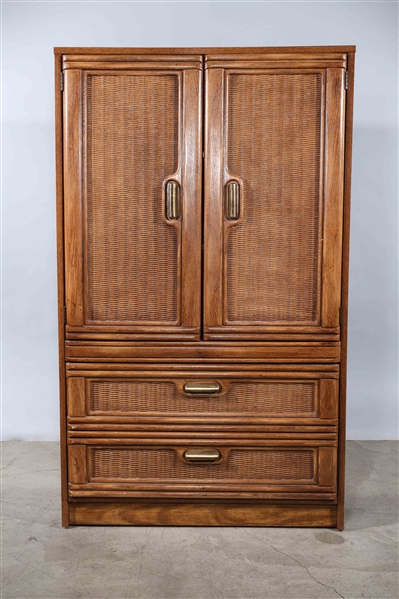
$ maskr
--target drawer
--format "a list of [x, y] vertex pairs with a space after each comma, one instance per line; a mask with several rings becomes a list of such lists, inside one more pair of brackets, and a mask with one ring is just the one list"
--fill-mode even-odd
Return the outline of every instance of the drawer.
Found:
[[283, 442], [271, 442], [248, 440], [242, 442], [213, 439], [203, 439], [191, 444], [189, 439], [170, 442], [155, 442], [149, 439], [111, 441], [106, 439], [81, 439], [69, 447], [69, 497], [211, 497], [256, 497], [324, 499], [334, 500], [336, 492], [336, 469], [337, 446], [321, 441], [310, 441], [305, 444], [299, 441]]
[[175, 371], [171, 368], [155, 372], [151, 370], [133, 370], [128, 367], [102, 369], [102, 365], [95, 369], [78, 369], [68, 370], [67, 387], [68, 409], [68, 422], [71, 430], [78, 430], [82, 428], [120, 424], [120, 429], [143, 425], [147, 426], [158, 422], [171, 425], [232, 426], [259, 425], [313, 426], [330, 427], [336, 426], [338, 414], [338, 367], [332, 366], [302, 370], [271, 368], [239, 369], [235, 370], [220, 368], [216, 371], [208, 370]]

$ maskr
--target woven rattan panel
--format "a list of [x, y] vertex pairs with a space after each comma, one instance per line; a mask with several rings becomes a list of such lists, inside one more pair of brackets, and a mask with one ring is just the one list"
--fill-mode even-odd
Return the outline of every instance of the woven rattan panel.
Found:
[[231, 174], [243, 178], [242, 223], [229, 229], [227, 245], [227, 321], [290, 322], [316, 322], [318, 318], [318, 285], [319, 203], [321, 111], [321, 74], [235, 74], [229, 76], [228, 109], [228, 167]]
[[87, 155], [88, 315], [89, 321], [136, 322], [176, 322], [178, 315], [178, 235], [176, 229], [162, 221], [163, 203], [162, 182], [165, 177], [174, 173], [178, 164], [178, 78], [173, 75], [92, 75], [87, 79]]
[[91, 479], [122, 479], [126, 480], [149, 479], [168, 480], [172, 479], [193, 480], [202, 481], [206, 479], [222, 481], [228, 479], [283, 481], [299, 480], [309, 482], [314, 479], [314, 452], [310, 450], [258, 450], [234, 449], [228, 454], [227, 459], [218, 464], [184, 463], [174, 450], [161, 448], [92, 448], [92, 466]]
[[234, 382], [228, 385], [226, 394], [219, 397], [188, 397], [179, 393], [178, 388], [171, 382], [99, 381], [90, 381], [90, 412], [128, 412], [135, 413], [139, 412], [190, 413], [255, 413], [260, 416], [286, 416], [290, 415], [297, 416], [301, 414], [310, 415], [315, 412], [315, 402], [316, 382], [262, 382], [258, 383]]

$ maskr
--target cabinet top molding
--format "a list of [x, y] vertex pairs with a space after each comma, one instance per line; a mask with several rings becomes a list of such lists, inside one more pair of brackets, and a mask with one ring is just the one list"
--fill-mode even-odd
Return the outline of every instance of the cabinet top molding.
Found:
[[186, 54], [184, 55], [201, 54], [224, 55], [229, 54], [234, 55], [251, 54], [255, 54], [296, 53], [353, 53], [357, 50], [355, 45], [350, 45], [346, 46], [303, 46], [281, 47], [276, 46], [266, 47], [220, 47], [166, 48], [162, 47], [156, 48], [149, 48], [145, 47], [135, 48], [86, 47], [54, 47], [54, 54], [84, 54], [88, 55], [95, 54], [107, 54], [118, 55], [135, 54], [139, 55], [144, 54], [152, 54], [156, 55], [161, 54], [177, 55]]

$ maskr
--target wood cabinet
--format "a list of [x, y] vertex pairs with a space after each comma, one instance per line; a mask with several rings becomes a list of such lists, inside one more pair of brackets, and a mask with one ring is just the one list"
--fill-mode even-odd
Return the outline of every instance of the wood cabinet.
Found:
[[63, 524], [119, 524], [344, 526], [345, 399], [349, 223], [354, 54], [352, 47], [143, 49], [55, 48], [56, 85], [58, 258]]

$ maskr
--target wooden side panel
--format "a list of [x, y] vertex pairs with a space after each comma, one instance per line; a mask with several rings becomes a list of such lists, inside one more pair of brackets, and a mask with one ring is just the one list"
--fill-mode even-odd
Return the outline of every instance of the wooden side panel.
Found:
[[83, 227], [82, 182], [81, 174], [82, 170], [82, 80], [80, 71], [70, 71], [64, 75], [64, 172], [64, 216], [65, 238], [65, 283], [67, 322], [77, 325], [84, 325], [83, 268]]
[[68, 448], [68, 455], [69, 481], [70, 483], [79, 484], [86, 483], [88, 479], [87, 474], [87, 449], [85, 445], [70, 445]]
[[183, 211], [182, 232], [182, 325], [194, 327], [198, 331], [201, 324], [201, 316], [202, 258], [202, 163], [202, 71], [185, 70], [183, 76], [184, 108], [182, 118], [183, 136], [182, 187], [182, 207]]
[[337, 447], [320, 447], [319, 450], [318, 473], [318, 482], [320, 486], [337, 486]]
[[70, 518], [71, 524], [80, 525], [137, 525], [149, 526], [153, 525], [172, 526], [277, 526], [308, 527], [336, 527], [336, 506], [304, 505], [270, 505], [266, 503], [201, 503], [185, 502], [181, 503], [143, 502], [112, 502], [70, 503]]
[[339, 384], [338, 380], [326, 379], [322, 379], [320, 382], [320, 414], [321, 418], [329, 419], [330, 418], [334, 419], [338, 418], [338, 404], [339, 388]]
[[59, 366], [60, 408], [60, 445], [61, 467], [61, 490], [62, 526], [68, 526], [69, 520], [67, 487], [68, 479], [67, 456], [66, 421], [67, 416], [66, 395], [66, 382], [65, 377], [66, 373], [65, 358], [65, 283], [64, 260], [64, 204], [63, 191], [64, 187], [63, 166], [63, 101], [60, 83], [61, 75], [61, 56], [55, 55], [55, 120], [56, 126], [55, 130], [56, 168], [56, 192], [57, 246], [58, 326]]
[[80, 377], [69, 377], [67, 380], [67, 394], [68, 416], [71, 417], [82, 417], [86, 415], [86, 382], [84, 378]]
[[344, 164], [344, 145], [345, 105], [344, 76], [345, 72], [341, 69], [327, 69], [326, 99], [326, 124], [324, 194], [323, 270], [322, 289], [322, 325], [326, 327], [334, 327], [339, 326], [339, 310], [341, 303], [342, 236], [343, 208]]
[[203, 320], [205, 328], [219, 326], [223, 320], [223, 288], [222, 283], [223, 261], [223, 241], [220, 228], [223, 217], [223, 202], [220, 191], [222, 184], [223, 160], [223, 115], [224, 75], [223, 71], [214, 69], [205, 71], [205, 105], [204, 140], [205, 146], [204, 171], [206, 175], [204, 182], [204, 262], [203, 284], [204, 294]]
[[342, 280], [341, 298], [342, 312], [341, 334], [342, 342], [342, 355], [340, 381], [339, 416], [339, 448], [338, 471], [338, 499], [337, 526], [340, 530], [344, 530], [345, 490], [345, 467], [346, 415], [346, 397], [347, 363], [348, 313], [348, 298], [349, 262], [350, 215], [351, 183], [353, 125], [354, 82], [355, 74], [355, 61], [354, 48], [348, 56], [348, 89], [346, 95], [345, 140], [344, 208], [343, 215]]

